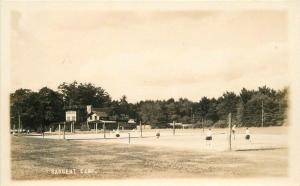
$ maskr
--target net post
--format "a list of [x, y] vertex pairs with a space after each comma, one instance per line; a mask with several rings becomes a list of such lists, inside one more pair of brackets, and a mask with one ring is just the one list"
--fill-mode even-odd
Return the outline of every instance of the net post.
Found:
[[130, 144], [130, 140], [131, 136], [130, 138], [130, 133], [128, 133], [129, 137], [128, 135], [128, 141], [129, 139], [128, 144]]
[[175, 121], [173, 121], [173, 136], [175, 136]]
[[106, 129], [105, 122], [103, 122], [103, 126], [104, 138], [106, 138]]
[[142, 122], [140, 120], [140, 137], [142, 137]]
[[95, 123], [95, 131], [97, 135], [98, 132], [98, 123]]
[[231, 124], [232, 126], [231, 121], [231, 113], [228, 114], [228, 118], [229, 132], [229, 151], [233, 150], [232, 149], [231, 144], [231, 136], [232, 128]]
[[65, 137], [65, 131], [66, 123], [64, 122], [63, 137], [63, 139], [67, 139]]

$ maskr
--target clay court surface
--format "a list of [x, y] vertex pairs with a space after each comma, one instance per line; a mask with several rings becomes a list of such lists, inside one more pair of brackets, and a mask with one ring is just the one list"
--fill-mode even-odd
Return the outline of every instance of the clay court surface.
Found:
[[[229, 133], [228, 129], [212, 129], [213, 139], [210, 146], [205, 140], [206, 130], [198, 129], [175, 129], [175, 136], [172, 129], [161, 129], [159, 130], [153, 129], [151, 130], [142, 130], [142, 138], [139, 130], [128, 130], [120, 131], [120, 137], [116, 137], [116, 133], [112, 131], [106, 131], [105, 138], [103, 131], [91, 131], [88, 133], [80, 133], [80, 131], [71, 134], [67, 133], [65, 139], [72, 141], [83, 141], [87, 142], [90, 141], [104, 143], [112, 143], [129, 144], [129, 132], [130, 134], [130, 144], [133, 145], [155, 146], [173, 148], [179, 150], [208, 151], [226, 151], [229, 147]], [[234, 137], [232, 134], [232, 149], [235, 150], [261, 149], [276, 148], [282, 148], [287, 147], [287, 128], [281, 127], [270, 127], [268, 128], [250, 128], [251, 136], [251, 142], [246, 140], [245, 139], [245, 128], [238, 128]], [[52, 139], [63, 139], [63, 134], [59, 135], [58, 133], [47, 133], [45, 138]], [[160, 138], [156, 137], [156, 132], [160, 132]], [[40, 138], [42, 136], [34, 136]]]
[[[287, 176], [288, 158], [288, 141], [287, 137], [288, 129], [285, 127], [270, 127], [266, 128], [250, 128], [252, 141], [250, 142], [244, 139], [245, 128], [238, 128], [235, 140], [232, 138], [232, 151], [228, 151], [228, 129], [213, 129], [213, 138], [211, 147], [205, 142], [205, 132], [201, 129], [177, 129], [174, 137], [171, 129], [163, 129], [159, 130], [161, 135], [158, 140], [155, 135], [158, 130], [144, 130], [142, 139], [139, 131], [121, 131], [118, 139], [112, 131], [106, 131], [106, 138], [104, 139], [103, 131], [84, 133], [78, 131], [74, 134], [66, 133], [66, 140], [61, 139], [63, 136], [56, 133], [46, 134], [44, 139], [40, 136], [12, 136], [12, 175], [13, 179], [46, 179], [53, 178], [57, 179], [66, 178], [71, 179], [84, 178], [99, 179], [122, 178], [154, 178], [191, 177], [195, 178], [202, 177], [254, 177]], [[129, 142], [129, 132], [130, 134], [130, 145]]]

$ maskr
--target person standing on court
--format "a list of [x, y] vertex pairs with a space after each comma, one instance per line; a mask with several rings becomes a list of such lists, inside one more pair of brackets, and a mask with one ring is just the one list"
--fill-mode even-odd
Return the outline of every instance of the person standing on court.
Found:
[[116, 137], [120, 137], [120, 134], [118, 128], [116, 132]]
[[156, 132], [156, 138], [158, 139], [160, 136], [160, 131], [158, 129]]
[[250, 141], [251, 143], [250, 132], [249, 128], [246, 128], [246, 134], [245, 139]]
[[205, 137], [206, 141], [206, 146], [207, 144], [210, 148], [211, 146], [212, 136], [212, 132], [210, 127], [206, 134], [206, 139]]
[[237, 125], [233, 125], [232, 130], [232, 132], [234, 140], [235, 140], [235, 136], [236, 128], [235, 130], [236, 126]]

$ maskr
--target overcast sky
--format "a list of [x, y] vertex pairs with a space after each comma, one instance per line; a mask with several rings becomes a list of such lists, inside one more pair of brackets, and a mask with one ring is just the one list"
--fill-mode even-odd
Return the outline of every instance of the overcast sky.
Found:
[[79, 82], [90, 82], [105, 89], [114, 99], [118, 99], [125, 94], [130, 102], [134, 102], [146, 99], [163, 99], [184, 97], [197, 102], [202, 96], [213, 97], [218, 97], [226, 90], [238, 92], [243, 87], [250, 89], [255, 89], [259, 86], [266, 85], [276, 89], [281, 89], [288, 84], [288, 52], [287, 13], [282, 11], [226, 11], [190, 11], [105, 11], [57, 11], [41, 12], [16, 11], [12, 13], [11, 24], [11, 91], [21, 88], [29, 88], [37, 91], [44, 86], [54, 89], [62, 82], [71, 82], [75, 80]]

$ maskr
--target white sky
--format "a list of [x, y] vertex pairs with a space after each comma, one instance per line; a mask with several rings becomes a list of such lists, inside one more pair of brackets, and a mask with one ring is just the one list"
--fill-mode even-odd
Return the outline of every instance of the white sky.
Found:
[[12, 13], [11, 31], [11, 67], [12, 91], [22, 87], [37, 90], [45, 86], [56, 89], [59, 84], [66, 81], [90, 82], [105, 89], [114, 99], [118, 99], [125, 94], [130, 102], [134, 102], [146, 99], [163, 99], [184, 97], [197, 102], [202, 96], [217, 97], [227, 90], [237, 92], [243, 87], [250, 89], [255, 89], [259, 86], [266, 85], [276, 89], [281, 89], [288, 84], [288, 52], [287, 13], [282, 11], [245, 11], [235, 12], [213, 11], [191, 11], [110, 11], [56, 11], [42, 12], [16, 11]]

